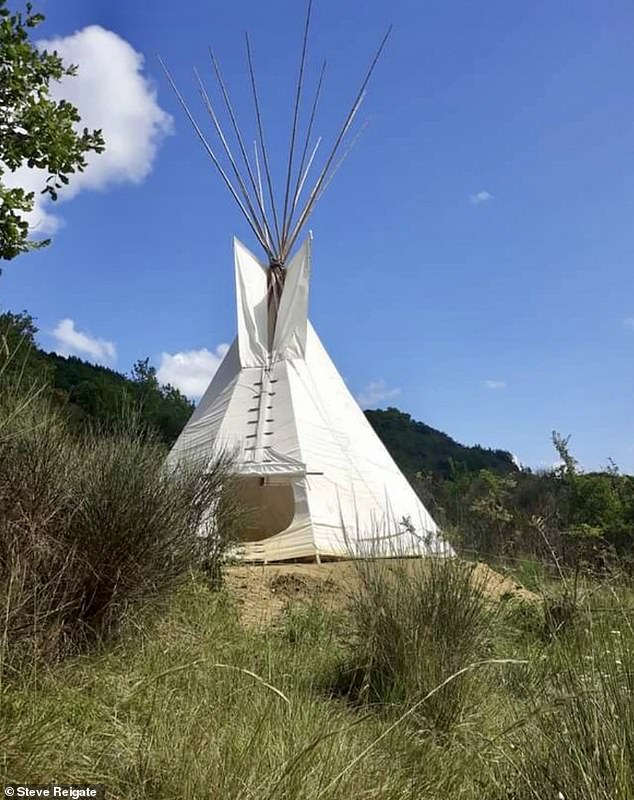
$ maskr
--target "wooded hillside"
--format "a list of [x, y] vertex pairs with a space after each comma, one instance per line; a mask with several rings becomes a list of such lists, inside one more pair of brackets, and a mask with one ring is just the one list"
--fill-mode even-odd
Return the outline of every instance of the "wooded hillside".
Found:
[[457, 468], [462, 471], [475, 472], [486, 469], [505, 474], [517, 471], [511, 453], [501, 450], [495, 450], [484, 448], [479, 445], [465, 446], [457, 442], [448, 435], [414, 419], [408, 414], [390, 406], [387, 410], [369, 410], [365, 412], [369, 421], [403, 472], [410, 477], [422, 472], [430, 473], [443, 478], [451, 478]]
[[143, 423], [155, 430], [167, 445], [174, 443], [195, 407], [178, 389], [168, 385], [160, 385], [155, 370], [148, 359], [136, 361], [129, 377], [106, 367], [89, 363], [77, 357], [44, 352], [35, 342], [37, 330], [32, 318], [27, 313], [15, 314], [7, 312], [0, 315], [0, 341], [5, 343], [7, 352], [11, 354], [10, 368], [21, 382], [48, 383], [54, 401], [65, 408], [74, 427], [80, 427], [93, 423], [107, 428], [131, 413], [137, 415]]
[[[29, 314], [0, 314], [0, 333], [7, 339], [10, 350], [19, 346], [13, 368], [22, 370], [28, 379], [48, 380], [56, 400], [66, 407], [73, 422], [79, 425], [89, 422], [108, 425], [120, 418], [125, 411], [135, 410], [146, 424], [157, 430], [162, 440], [169, 445], [175, 441], [195, 407], [176, 387], [159, 385], [155, 370], [148, 359], [137, 361], [129, 376], [103, 366], [93, 364], [76, 357], [44, 352], [35, 343], [37, 329]], [[419, 472], [430, 473], [440, 478], [450, 478], [455, 470], [475, 472], [485, 469], [504, 474], [515, 471], [511, 454], [503, 451], [461, 445], [449, 436], [421, 422], [415, 421], [410, 415], [395, 408], [367, 411], [366, 416], [404, 473], [412, 479]]]

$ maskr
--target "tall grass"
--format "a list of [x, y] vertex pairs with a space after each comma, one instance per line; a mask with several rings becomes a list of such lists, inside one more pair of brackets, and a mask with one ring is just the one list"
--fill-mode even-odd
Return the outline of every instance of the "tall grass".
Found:
[[[430, 701], [443, 695], [438, 683], [422, 695], [438, 673], [412, 659], [411, 668], [430, 677], [415, 685], [406, 698], [389, 704], [351, 704], [324, 691], [325, 680], [335, 666], [349, 661], [348, 632], [356, 617], [334, 616], [316, 604], [291, 607], [278, 627], [248, 630], [240, 625], [232, 599], [195, 579], [178, 589], [154, 629], [128, 632], [107, 649], [64, 662], [42, 675], [36, 684], [7, 689], [1, 696], [0, 773], [5, 780], [49, 781], [53, 775], [72, 781], [104, 782], [113, 798], [160, 800], [167, 797], [293, 800], [342, 800], [353, 797], [399, 800], [541, 800], [545, 799], [628, 800], [632, 797], [632, 634], [628, 627], [629, 610], [615, 597], [610, 613], [600, 617], [588, 606], [579, 611], [580, 625], [545, 640], [538, 625], [526, 627], [517, 614], [497, 614], [476, 648], [462, 651], [466, 668], [483, 656], [514, 656], [530, 662], [520, 669], [522, 684], [503, 680], [518, 668], [497, 664], [488, 675], [477, 666], [445, 684], [458, 687], [464, 675], [480, 675], [464, 698], [457, 724], [440, 735], [430, 735], [433, 718], [415, 713], [398, 723], [417, 703], [421, 712]], [[498, 639], [501, 629], [515, 625], [516, 650]], [[419, 649], [419, 662], [435, 658], [430, 649]], [[462, 637], [460, 626], [446, 631], [447, 644], [453, 634]], [[455, 699], [444, 694], [449, 709], [455, 708]]]
[[573, 623], [559, 633], [543, 652], [542, 661], [532, 664], [536, 687], [525, 718], [520, 723], [507, 751], [516, 775], [515, 798], [563, 797], [567, 800], [628, 800], [634, 796], [634, 634], [631, 605], [634, 600], [634, 594], [628, 589], [623, 604], [623, 591], [595, 587], [595, 593], [581, 597]]
[[[241, 628], [231, 601], [222, 593], [211, 593], [201, 581], [194, 581], [176, 592], [167, 615], [149, 637], [126, 636], [107, 652], [63, 663], [34, 689], [23, 693], [23, 707], [37, 708], [42, 718], [52, 717], [55, 727], [47, 729], [34, 752], [22, 752], [14, 745], [0, 770], [3, 779], [45, 782], [53, 773], [69, 780], [103, 782], [114, 798], [156, 800], [174, 797], [193, 800], [204, 797], [283, 800], [342, 800], [353, 797], [399, 800], [492, 796], [476, 793], [489, 783], [489, 774], [478, 775], [463, 746], [426, 739], [421, 741], [403, 726], [389, 731], [390, 722], [370, 709], [356, 710], [323, 692], [323, 675], [341, 655], [343, 627], [326, 612], [313, 607], [305, 614], [296, 608], [281, 629], [252, 630]], [[17, 718], [13, 736], [20, 734], [21, 722]]]
[[[358, 562], [359, 586], [351, 611], [356, 645], [352, 654], [354, 683], [351, 688], [356, 698], [368, 703], [400, 708], [415, 702], [437, 688], [449, 677], [471, 664], [486, 657], [488, 640], [496, 614], [497, 605], [488, 601], [483, 577], [479, 577], [474, 565], [454, 558], [434, 558], [398, 561], [372, 560]], [[477, 671], [468, 671], [438, 690], [421, 707], [415, 718], [417, 726], [437, 732], [449, 732], [463, 717], [475, 700], [481, 680]]]
[[[355, 725], [346, 712], [309, 687], [315, 667], [307, 653], [324, 650], [323, 642], [288, 641], [284, 633], [247, 631], [240, 628], [234, 609], [222, 593], [213, 593], [199, 580], [183, 587], [174, 597], [169, 612], [150, 637], [122, 638], [116, 647], [97, 656], [64, 663], [46, 677], [38, 688], [23, 693], [23, 707], [39, 708], [41, 718], [52, 717], [56, 727], [44, 730], [35, 752], [20, 751], [20, 730], [26, 726], [19, 716], [14, 717], [15, 726], [9, 733], [15, 741], [0, 760], [1, 779], [47, 782], [54, 775], [73, 781], [105, 782], [110, 796], [132, 800], [179, 797], [188, 800], [204, 797], [314, 799], [373, 738], [373, 724]], [[390, 783], [385, 751], [325, 793], [326, 798], [353, 797], [359, 788]]]

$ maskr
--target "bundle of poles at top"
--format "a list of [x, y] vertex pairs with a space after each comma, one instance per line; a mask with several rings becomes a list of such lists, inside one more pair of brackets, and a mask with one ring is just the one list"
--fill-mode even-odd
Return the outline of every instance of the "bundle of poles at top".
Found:
[[387, 30], [367, 70], [355, 98], [313, 186], [304, 201], [300, 203], [308, 175], [322, 140], [320, 135], [312, 142], [314, 124], [326, 66], [323, 62], [311, 105], [299, 161], [296, 154], [300, 146], [299, 126], [312, 7], [312, 0], [308, 1], [293, 111], [283, 202], [280, 209], [276, 202], [265, 139], [262, 115], [255, 74], [249, 33], [245, 33], [247, 61], [257, 129], [257, 139], [254, 144], [252, 165], [217, 58], [210, 48], [210, 55], [213, 69], [239, 152], [239, 162], [235, 157], [212, 102], [198, 71], [194, 71], [200, 93], [229, 166], [224, 167], [193, 114], [165, 64], [159, 60], [167, 78], [195, 131], [215, 167], [266, 254], [272, 267], [284, 267], [295, 243], [315, 206], [358, 137], [350, 138], [349, 133], [365, 97], [367, 86], [391, 32], [391, 25]]

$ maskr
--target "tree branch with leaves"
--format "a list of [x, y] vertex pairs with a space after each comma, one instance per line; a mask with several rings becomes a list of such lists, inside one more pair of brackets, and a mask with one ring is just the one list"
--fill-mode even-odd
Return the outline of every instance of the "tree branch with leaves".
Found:
[[56, 100], [51, 96], [51, 84], [76, 75], [78, 67], [64, 64], [58, 53], [39, 49], [30, 38], [30, 33], [44, 21], [44, 15], [34, 12], [29, 2], [24, 13], [10, 11], [5, 0], [0, 0], [0, 145], [0, 259], [9, 260], [20, 254], [49, 244], [50, 240], [30, 240], [27, 216], [34, 208], [35, 194], [19, 187], [8, 187], [3, 177], [9, 172], [25, 167], [43, 170], [47, 175], [42, 193], [56, 201], [60, 189], [69, 182], [73, 173], [82, 172], [87, 165], [86, 155], [91, 152], [101, 153], [105, 147], [101, 130], [78, 130], [80, 116], [77, 108], [64, 99]]

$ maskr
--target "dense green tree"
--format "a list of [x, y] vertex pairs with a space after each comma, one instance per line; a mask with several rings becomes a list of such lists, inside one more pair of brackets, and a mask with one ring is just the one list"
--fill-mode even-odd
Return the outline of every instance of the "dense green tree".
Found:
[[38, 350], [35, 339], [38, 330], [34, 320], [27, 312], [15, 313], [5, 312], [0, 314], [0, 374], [3, 380], [19, 381], [31, 385], [42, 385], [50, 379], [50, 368], [43, 354]]
[[76, 74], [76, 66], [65, 65], [58, 54], [39, 50], [28, 36], [44, 19], [42, 14], [33, 12], [31, 4], [27, 4], [25, 13], [9, 11], [6, 0], [0, 1], [0, 259], [11, 259], [23, 252], [48, 244], [48, 240], [28, 241], [28, 226], [24, 216], [33, 209], [35, 194], [20, 188], [9, 188], [1, 178], [8, 171], [12, 172], [23, 166], [44, 170], [47, 175], [44, 193], [55, 201], [59, 189], [69, 182], [71, 174], [85, 169], [87, 152], [100, 152], [105, 148], [101, 131], [84, 129], [80, 133], [76, 130], [80, 117], [76, 107], [64, 100], [55, 101], [50, 94], [51, 83]]
[[135, 402], [143, 419], [147, 420], [154, 428], [160, 430], [166, 441], [171, 442], [175, 441], [193, 411], [193, 404], [177, 389], [170, 385], [161, 385], [158, 380], [156, 368], [146, 359], [135, 362], [131, 372], [131, 379], [134, 389]]
[[551, 438], [561, 460], [561, 465], [555, 471], [565, 489], [565, 495], [567, 510], [563, 532], [565, 538], [579, 558], [593, 559], [597, 551], [604, 552], [607, 546], [618, 546], [626, 538], [632, 539], [632, 531], [626, 520], [629, 499], [625, 491], [627, 484], [622, 480], [614, 463], [610, 461], [610, 466], [606, 472], [585, 473], [580, 470], [577, 460], [570, 454], [569, 439], [554, 431]]
[[492, 468], [471, 472], [464, 463], [451, 463], [451, 474], [447, 478], [443, 472], [426, 471], [417, 474], [414, 484], [426, 505], [460, 550], [511, 559], [514, 564], [523, 556], [535, 557], [553, 565], [553, 553], [563, 568], [575, 571], [588, 567], [603, 570], [617, 558], [621, 567], [632, 559], [634, 571], [634, 476], [621, 475], [613, 463], [603, 472], [583, 472], [569, 448], [569, 439], [553, 432], [552, 440], [560, 458], [560, 465], [540, 473], [525, 469], [505, 474]]

